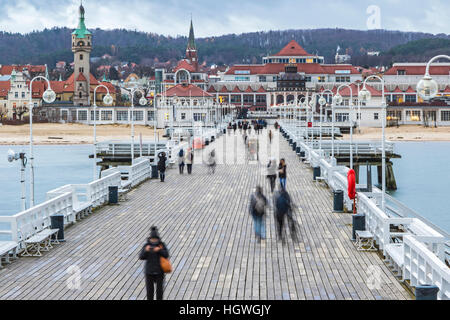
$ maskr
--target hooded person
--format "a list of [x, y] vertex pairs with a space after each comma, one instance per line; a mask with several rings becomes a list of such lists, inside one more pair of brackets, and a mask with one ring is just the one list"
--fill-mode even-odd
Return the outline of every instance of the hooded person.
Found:
[[156, 283], [156, 300], [163, 300], [163, 293], [164, 273], [161, 266], [161, 257], [168, 259], [169, 257], [169, 252], [165, 244], [161, 240], [157, 227], [153, 226], [149, 237], [146, 244], [145, 244], [140, 253], [139, 260], [145, 260], [145, 269], [144, 267], [146, 281], [147, 295], [147, 300], [154, 300], [155, 286]]
[[158, 155], [159, 159], [157, 166], [160, 173], [160, 178], [161, 182], [164, 182], [165, 178], [165, 174], [166, 168], [167, 158], [165, 152], [163, 152]]

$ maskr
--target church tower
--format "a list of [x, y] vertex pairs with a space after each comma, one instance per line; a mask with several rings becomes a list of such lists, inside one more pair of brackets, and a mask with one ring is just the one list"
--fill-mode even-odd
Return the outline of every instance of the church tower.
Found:
[[81, 3], [79, 10], [79, 22], [78, 27], [72, 34], [72, 50], [74, 54], [74, 97], [73, 99], [74, 105], [81, 106], [90, 106], [90, 54], [92, 50], [92, 34], [87, 29], [85, 23], [85, 9]]
[[186, 58], [189, 62], [195, 69], [197, 72], [198, 70], [198, 61], [197, 48], [196, 50], [194, 31], [192, 19], [191, 20], [191, 21], [189, 37], [188, 43], [186, 51]]

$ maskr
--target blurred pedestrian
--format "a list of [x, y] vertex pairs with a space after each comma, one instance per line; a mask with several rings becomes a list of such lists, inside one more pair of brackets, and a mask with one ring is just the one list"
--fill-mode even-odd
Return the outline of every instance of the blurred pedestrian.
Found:
[[268, 203], [266, 197], [264, 196], [262, 188], [259, 186], [257, 186], [255, 192], [251, 195], [250, 204], [250, 213], [253, 219], [254, 223], [254, 227], [256, 238], [260, 241], [266, 237], [265, 232], [265, 220], [264, 220], [266, 212], [266, 208]]
[[291, 198], [286, 189], [282, 188], [275, 194], [274, 200], [274, 210], [275, 214], [276, 226], [278, 237], [283, 243], [285, 243], [283, 234], [284, 224], [285, 218], [288, 219], [290, 228], [291, 228], [291, 233], [294, 240], [296, 239], [296, 230], [295, 225], [293, 220], [292, 209], [292, 205]]
[[270, 185], [271, 189], [271, 192], [274, 193], [275, 189], [277, 174], [277, 164], [275, 158], [271, 158], [267, 167], [267, 177], [269, 180]]
[[184, 158], [184, 150], [182, 149], [181, 148], [178, 155], [178, 159], [179, 171], [181, 175], [184, 174], [185, 161]]
[[159, 154], [159, 161], [157, 166], [160, 174], [160, 178], [161, 182], [164, 182], [165, 180], [165, 176], [167, 160], [166, 154], [167, 153], [163, 152]]
[[287, 175], [285, 159], [281, 159], [280, 162], [278, 169], [278, 173], [280, 182], [281, 189], [286, 189], [286, 183]]
[[270, 145], [272, 143], [273, 135], [272, 130], [269, 130], [268, 137], [269, 137]]
[[157, 227], [152, 227], [151, 230], [150, 236], [140, 253], [139, 260], [145, 260], [145, 274], [147, 294], [147, 300], [154, 300], [155, 288], [156, 283], [156, 300], [163, 300], [163, 296], [164, 272], [161, 266], [161, 257], [168, 259], [169, 257], [169, 252], [165, 244], [162, 242], [158, 232]]
[[194, 155], [191, 148], [188, 148], [185, 157], [185, 163], [187, 167], [188, 174], [191, 175], [192, 173], [192, 167], [194, 159]]
[[208, 172], [214, 174], [215, 172], [216, 167], [215, 150], [212, 150], [209, 154], [207, 163], [208, 167]]

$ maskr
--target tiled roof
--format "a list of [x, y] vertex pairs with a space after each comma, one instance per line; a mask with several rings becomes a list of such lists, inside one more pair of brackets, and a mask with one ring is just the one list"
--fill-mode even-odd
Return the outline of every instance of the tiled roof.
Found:
[[211, 94], [192, 84], [179, 84], [167, 90], [164, 94], [165, 96], [170, 97], [176, 96], [179, 97], [214, 97]]
[[35, 73], [45, 73], [46, 68], [45, 65], [35, 65], [37, 66], [29, 65], [3, 65], [0, 69], [0, 75], [11, 75], [11, 74], [14, 69], [19, 72], [21, 72], [25, 69], [26, 69], [30, 72]]
[[10, 89], [10, 81], [0, 81], [0, 97], [6, 98]]
[[[382, 91], [378, 90], [373, 87], [369, 85], [366, 86], [366, 87], [368, 91], [372, 94], [373, 97], [381, 97], [382, 95]], [[341, 96], [346, 97], [350, 97], [350, 89], [347, 87], [342, 87], [339, 92]], [[358, 86], [352, 83], [350, 86], [352, 90], [352, 96], [357, 99], [359, 93]], [[339, 87], [334, 87], [332, 91], [337, 94], [337, 88]], [[360, 90], [362, 90], [364, 86], [360, 86]]]
[[190, 72], [196, 72], [196, 71], [195, 67], [191, 65], [188, 61], [184, 60], [181, 60], [175, 68], [173, 72], [176, 72], [181, 69], [184, 69]]
[[[426, 70], [426, 66], [424, 65], [399, 65], [391, 68], [384, 73], [384, 75], [397, 75], [399, 70], [405, 71], [407, 76], [410, 75], [424, 75]], [[430, 68], [430, 74], [433, 75], [445, 75], [449, 76], [450, 74], [450, 64], [446, 64], [441, 66], [437, 65], [432, 65]]]
[[295, 40], [292, 40], [278, 53], [274, 56], [311, 56], [304, 49], [304, 48], [299, 45]]

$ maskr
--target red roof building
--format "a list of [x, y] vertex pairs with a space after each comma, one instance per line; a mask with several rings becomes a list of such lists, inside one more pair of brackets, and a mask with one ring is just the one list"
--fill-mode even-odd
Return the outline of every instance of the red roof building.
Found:
[[179, 84], [167, 90], [164, 94], [164, 96], [169, 97], [182, 97], [186, 98], [191, 97], [205, 97], [205, 98], [209, 97], [210, 98], [214, 96], [211, 94], [192, 84]]

